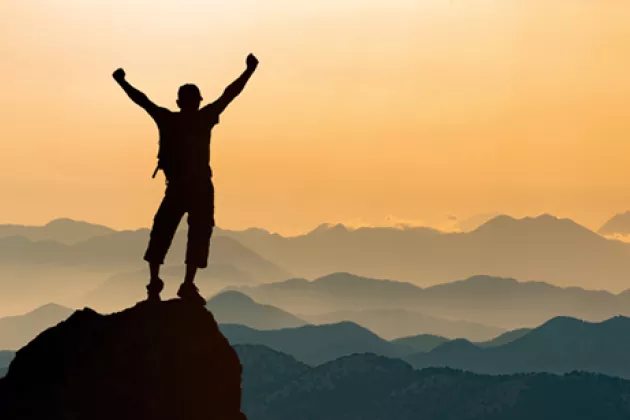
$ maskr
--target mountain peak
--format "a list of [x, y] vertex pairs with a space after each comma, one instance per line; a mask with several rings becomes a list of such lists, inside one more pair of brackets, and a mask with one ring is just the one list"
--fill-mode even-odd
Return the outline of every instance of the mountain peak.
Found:
[[247, 295], [238, 291], [230, 290], [218, 294], [208, 301], [206, 307], [212, 311], [220, 323], [239, 324], [252, 328], [262, 330], [278, 329], [305, 325], [307, 322], [297, 317], [292, 314], [274, 306], [261, 304], [255, 301]]
[[486, 227], [493, 226], [512, 226], [522, 224], [529, 224], [546, 223], [544, 224], [554, 223], [563, 220], [570, 220], [568, 219], [561, 219], [548, 213], [544, 213], [540, 215], [533, 217], [529, 216], [521, 218], [517, 218], [507, 215], [499, 215], [489, 220], [480, 226], [479, 229]]
[[322, 223], [306, 235], [315, 234], [326, 232], [330, 233], [331, 232], [340, 232], [345, 233], [350, 231], [344, 224], [340, 223]]
[[207, 302], [210, 304], [219, 304], [246, 305], [250, 305], [255, 304], [255, 301], [250, 297], [244, 293], [234, 290], [226, 290], [228, 291], [221, 292], [213, 297]]
[[559, 218], [553, 215], [545, 213], [535, 217], [526, 217], [518, 219], [505, 215], [498, 216], [488, 221], [471, 233], [484, 233], [492, 235], [518, 235], [525, 231], [528, 235], [535, 234], [556, 235], [560, 234], [565, 235], [580, 235], [599, 236], [595, 233], [570, 219], [564, 218]]
[[630, 234], [630, 210], [623, 213], [617, 214], [607, 221], [597, 232], [603, 235], [626, 235]]
[[503, 285], [508, 284], [515, 285], [520, 283], [518, 280], [511, 278], [500, 277], [484, 275], [475, 275], [461, 281], [473, 284]]
[[58, 218], [56, 219], [51, 220], [43, 226], [46, 226], [44, 227], [59, 226], [65, 226], [77, 224], [88, 224], [87, 222], [77, 221], [73, 219], [67, 218]]
[[71, 309], [55, 303], [48, 303], [37, 308], [27, 313], [26, 315], [31, 315], [45, 313], [71, 313], [72, 311]]
[[149, 418], [159, 420], [182, 418], [197, 420], [212, 418], [245, 419], [240, 410], [241, 365], [235, 352], [220, 332], [212, 314], [200, 306], [194, 306], [178, 300], [153, 304], [144, 302], [122, 312], [109, 315], [101, 315], [88, 308], [75, 312], [71, 317], [41, 334], [18, 352], [10, 366], [6, 377], [0, 380], [0, 419], [52, 418], [76, 418], [100, 420], [110, 420], [114, 418]]
[[341, 282], [353, 284], [363, 284], [370, 281], [375, 281], [374, 279], [370, 279], [361, 277], [347, 272], [338, 272], [336, 273], [332, 273], [315, 279], [312, 283], [317, 283], [322, 284], [331, 283], [335, 284]]
[[49, 228], [58, 228], [63, 229], [77, 227], [81, 227], [110, 232], [114, 232], [114, 230], [106, 226], [98, 224], [94, 224], [89, 222], [71, 219], [72, 218], [58, 218], [50, 221], [43, 226]]
[[442, 344], [431, 350], [431, 353], [438, 353], [441, 355], [455, 354], [472, 351], [475, 352], [480, 352], [483, 350], [473, 343], [468, 340], [464, 339], [456, 339], [452, 340], [446, 341]]
[[392, 280], [371, 278], [359, 276], [348, 272], [336, 272], [317, 278], [310, 283], [320, 285], [331, 285], [340, 286], [344, 285], [349, 286], [364, 287], [370, 285], [375, 285], [385, 287], [392, 285], [396, 286], [407, 287], [414, 290], [420, 288], [409, 283], [396, 281]]

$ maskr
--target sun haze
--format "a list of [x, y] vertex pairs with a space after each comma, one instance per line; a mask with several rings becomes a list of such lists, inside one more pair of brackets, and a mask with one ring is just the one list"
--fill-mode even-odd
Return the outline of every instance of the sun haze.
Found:
[[160, 105], [174, 109], [178, 85], [196, 82], [206, 100], [213, 100], [244, 68], [246, 55], [252, 51], [260, 58], [261, 66], [244, 93], [229, 108], [214, 131], [212, 147], [218, 226], [237, 229], [258, 226], [285, 233], [303, 232], [320, 223], [360, 219], [369, 225], [389, 218], [430, 221], [494, 212], [520, 216], [547, 212], [573, 219], [594, 228], [614, 213], [630, 209], [630, 138], [630, 3], [621, 1], [457, 0], [320, 1], [316, 2], [233, 0], [229, 2], [179, 1], [66, 0], [61, 2], [37, 1], [0, 3], [0, 80], [3, 96], [0, 106], [2, 222], [42, 223], [57, 216], [73, 217], [123, 228], [148, 226], [163, 192], [163, 181], [151, 179], [158, 145], [155, 124], [123, 95], [110, 77], [113, 70], [124, 66], [130, 81]]

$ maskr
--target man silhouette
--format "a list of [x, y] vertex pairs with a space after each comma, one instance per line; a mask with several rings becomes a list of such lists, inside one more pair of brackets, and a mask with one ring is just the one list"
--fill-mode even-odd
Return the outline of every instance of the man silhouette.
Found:
[[185, 278], [177, 293], [181, 299], [206, 304], [193, 281], [198, 269], [207, 267], [210, 239], [214, 225], [214, 189], [210, 164], [210, 146], [211, 130], [219, 121], [219, 116], [236, 96], [240, 94], [257, 67], [258, 59], [250, 53], [246, 60], [246, 70], [231, 84], [216, 101], [200, 108], [202, 98], [197, 85], [185, 84], [179, 88], [177, 101], [180, 111], [174, 112], [156, 105], [146, 95], [129, 84], [123, 69], [117, 69], [112, 75], [134, 103], [146, 110], [156, 123], [159, 131], [160, 145], [157, 168], [153, 175], [160, 169], [164, 172], [167, 186], [163, 200], [155, 216], [148, 246], [144, 258], [149, 263], [150, 279], [147, 289], [148, 301], [159, 301], [164, 284], [158, 275], [183, 214], [188, 213], [188, 234]]

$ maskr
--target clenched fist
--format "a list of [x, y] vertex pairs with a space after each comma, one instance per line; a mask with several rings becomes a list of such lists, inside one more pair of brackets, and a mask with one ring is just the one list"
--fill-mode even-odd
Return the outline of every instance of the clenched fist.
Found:
[[116, 81], [120, 81], [124, 80], [126, 75], [124, 69], [120, 68], [114, 71], [113, 76], [113, 77]]
[[258, 60], [253, 54], [249, 54], [247, 57], [246, 62], [248, 68], [255, 69], [258, 65], [259, 61]]

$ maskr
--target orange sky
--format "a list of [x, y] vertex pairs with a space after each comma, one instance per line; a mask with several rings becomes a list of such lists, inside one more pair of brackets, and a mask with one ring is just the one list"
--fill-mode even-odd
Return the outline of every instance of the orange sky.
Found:
[[207, 100], [213, 98], [244, 69], [244, 58], [250, 51], [258, 54], [262, 65], [241, 97], [228, 109], [213, 134], [212, 157], [217, 195], [217, 222], [222, 227], [239, 229], [254, 225], [289, 234], [308, 230], [323, 221], [380, 224], [392, 219], [441, 225], [450, 214], [463, 218], [481, 213], [500, 212], [521, 216], [549, 212], [596, 228], [614, 213], [630, 209], [630, 5], [626, 0], [322, 0], [307, 3], [293, 0], [165, 1], [79, 0], [9, 0], [0, 3], [0, 85], [3, 96], [0, 102], [0, 158], [1, 222], [42, 223], [60, 215], [125, 228], [149, 226], [163, 191], [163, 181], [149, 178], [155, 164], [157, 134], [153, 122], [121, 92], [109, 75], [117, 66], [125, 67], [129, 80], [159, 104], [173, 108], [177, 86], [188, 81], [198, 84]]

